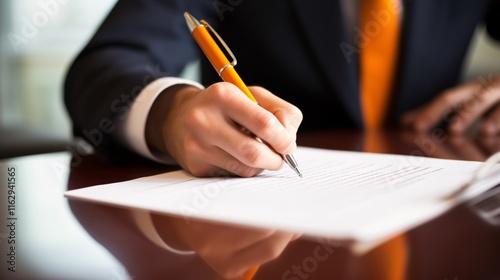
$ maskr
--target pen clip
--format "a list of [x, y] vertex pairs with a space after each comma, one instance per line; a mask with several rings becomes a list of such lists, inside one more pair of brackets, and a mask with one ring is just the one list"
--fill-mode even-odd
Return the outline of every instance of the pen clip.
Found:
[[229, 65], [225, 65], [220, 69], [218, 70], [219, 76], [221, 76], [224, 70], [229, 67], [233, 67], [237, 65], [237, 60], [235, 56], [228, 46], [218, 33], [212, 28], [210, 24], [209, 24], [204, 20], [200, 20], [200, 23], [207, 28], [214, 34], [231, 58], [232, 60]]

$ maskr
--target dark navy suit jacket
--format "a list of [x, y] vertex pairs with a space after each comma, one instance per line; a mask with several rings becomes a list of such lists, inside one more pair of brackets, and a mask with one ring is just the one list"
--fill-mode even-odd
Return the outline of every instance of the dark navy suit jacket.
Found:
[[[124, 152], [112, 137], [126, 110], [143, 87], [156, 78], [164, 76], [177, 76], [187, 63], [201, 59], [202, 83], [206, 85], [220, 81], [213, 68], [203, 56], [187, 29], [182, 13], [187, 10], [197, 18], [207, 20], [222, 36], [238, 58], [237, 70], [247, 85], [260, 85], [299, 107], [305, 116], [300, 130], [324, 129], [346, 127], [363, 127], [359, 103], [357, 44], [360, 34], [356, 29], [348, 31], [339, 1], [327, 0], [226, 0], [120, 0], [89, 43], [74, 62], [68, 74], [65, 86], [65, 101], [74, 125], [75, 135], [88, 137], [99, 150], [115, 153]], [[440, 92], [457, 84], [461, 72], [462, 62], [477, 23], [486, 23], [489, 35], [500, 40], [500, 0], [402, 0], [404, 7], [400, 53], [390, 121], [394, 123], [406, 111], [426, 103]], [[346, 55], [346, 50], [354, 50], [354, 55]]]

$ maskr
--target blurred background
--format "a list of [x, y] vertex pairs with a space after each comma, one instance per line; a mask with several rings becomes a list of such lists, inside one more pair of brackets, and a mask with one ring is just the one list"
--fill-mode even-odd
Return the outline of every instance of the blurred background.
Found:
[[[113, 5], [117, 0], [87, 0], [83, 1], [61, 0], [1, 0], [0, 5], [0, 127], [3, 132], [0, 142], [5, 150], [8, 145], [17, 144], [32, 145], [33, 140], [40, 139], [50, 142], [59, 141], [56, 148], [60, 149], [62, 144], [71, 138], [71, 125], [63, 105], [62, 92], [63, 81], [67, 69], [74, 57], [89, 39]], [[478, 28], [463, 71], [463, 77], [468, 80], [481, 75], [500, 71], [500, 44], [485, 36], [484, 28]], [[20, 143], [19, 139], [32, 142]], [[4, 156], [13, 151], [9, 149]]]
[[61, 0], [1, 0], [0, 5], [0, 136], [0, 158], [21, 155], [25, 153], [34, 153], [64, 149], [65, 144], [71, 139], [71, 124], [63, 105], [62, 90], [65, 73], [72, 60], [89, 39], [117, 0], [87, 0], [83, 1]]

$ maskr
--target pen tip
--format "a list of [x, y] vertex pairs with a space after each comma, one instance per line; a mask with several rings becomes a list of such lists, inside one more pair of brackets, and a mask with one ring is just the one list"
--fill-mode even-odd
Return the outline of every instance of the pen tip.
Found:
[[189, 29], [191, 32], [199, 26], [202, 24], [188, 12], [186, 11], [184, 14], [185, 19]]
[[300, 178], [303, 178], [303, 176], [299, 170], [297, 169], [299, 168], [293, 168], [294, 170]]
[[282, 155], [284, 162], [301, 178], [303, 177], [301, 173], [298, 168], [298, 165], [295, 159], [292, 154], [285, 154], [287, 155]]

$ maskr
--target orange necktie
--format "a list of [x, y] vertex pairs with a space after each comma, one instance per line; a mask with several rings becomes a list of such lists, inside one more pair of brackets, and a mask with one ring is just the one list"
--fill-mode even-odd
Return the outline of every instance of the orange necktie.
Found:
[[400, 17], [400, 12], [398, 7], [399, 1], [395, 0], [361, 0], [361, 12], [360, 19], [363, 41], [360, 45], [360, 81], [361, 103], [364, 121], [366, 130], [380, 129], [384, 124], [389, 107], [398, 50]]
[[[384, 145], [385, 141], [377, 131], [372, 131], [382, 128], [386, 119], [389, 108], [398, 52], [400, 24], [400, 10], [397, 5], [401, 2], [397, 0], [361, 0], [361, 30], [365, 39], [360, 46], [360, 79], [361, 103], [365, 127], [368, 131], [365, 135], [365, 152], [386, 152]], [[400, 280], [404, 279], [406, 271], [407, 245], [406, 234], [402, 233], [383, 244], [368, 254], [368, 272], [375, 279]]]

